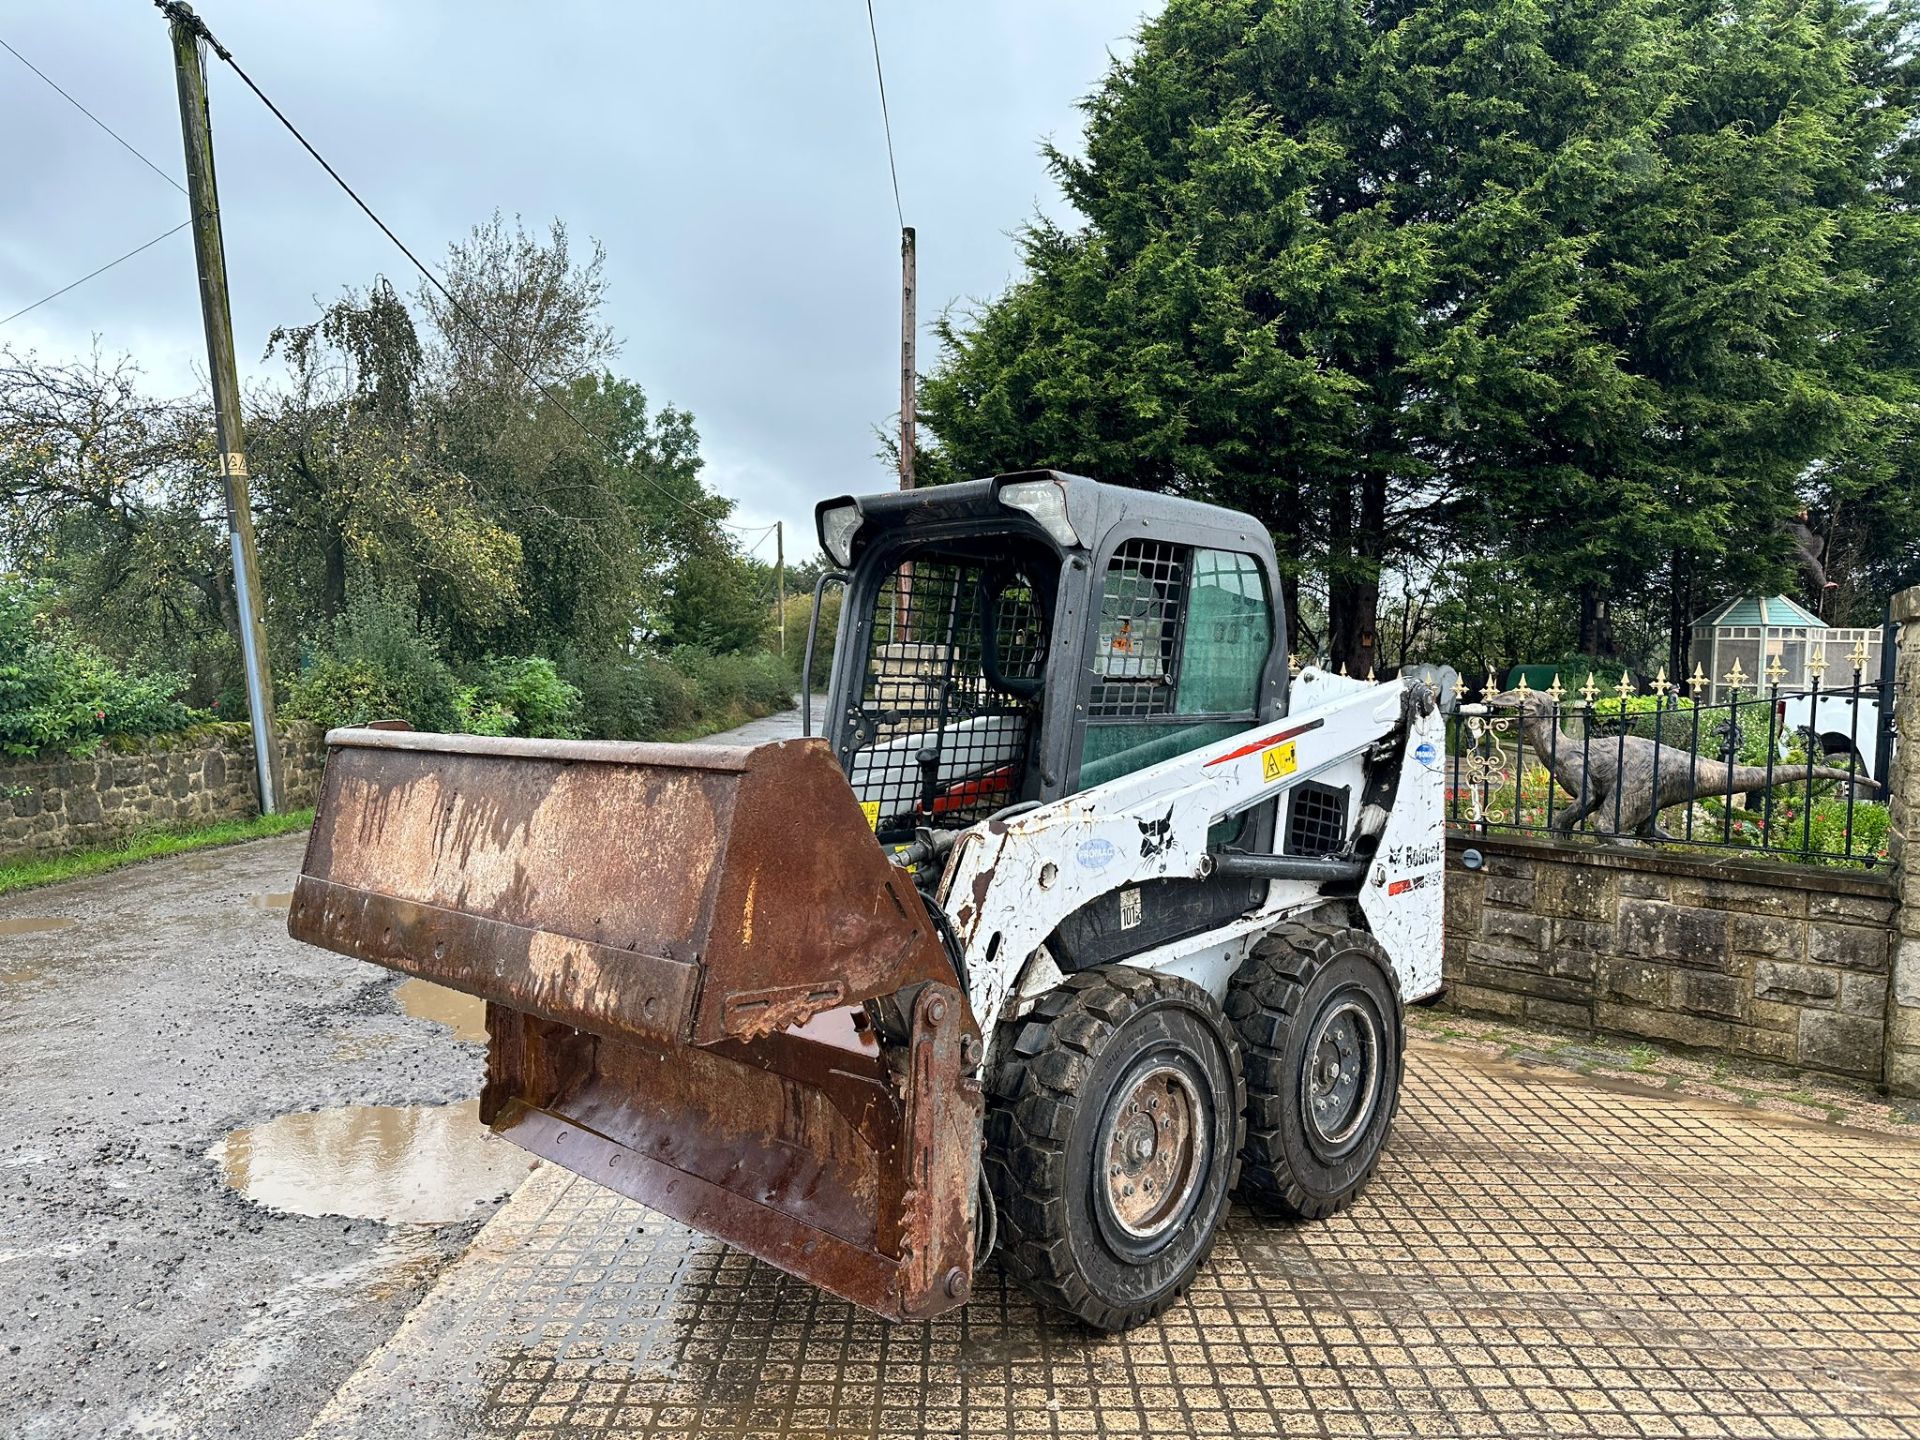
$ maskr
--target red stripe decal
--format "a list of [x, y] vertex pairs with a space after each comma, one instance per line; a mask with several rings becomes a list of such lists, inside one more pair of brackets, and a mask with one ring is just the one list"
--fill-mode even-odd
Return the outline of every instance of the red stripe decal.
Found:
[[1322, 727], [1325, 719], [1320, 718], [1251, 743], [1205, 762], [1205, 768], [1266, 751], [1300, 735]]

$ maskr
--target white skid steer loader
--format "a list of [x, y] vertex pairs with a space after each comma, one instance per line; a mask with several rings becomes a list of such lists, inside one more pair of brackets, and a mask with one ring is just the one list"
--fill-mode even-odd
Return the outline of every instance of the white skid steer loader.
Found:
[[747, 748], [459, 737], [381, 728], [336, 730], [289, 929], [297, 937], [485, 996], [491, 1037], [482, 1119], [525, 1147], [889, 1318], [921, 1319], [962, 1304], [989, 1253], [1036, 1296], [1100, 1329], [1121, 1330], [1162, 1312], [1205, 1261], [1231, 1192], [1291, 1220], [1323, 1218], [1348, 1204], [1373, 1173], [1393, 1123], [1402, 1065], [1403, 1006], [1439, 989], [1443, 874], [1443, 723], [1427, 689], [1307, 671], [1289, 681], [1273, 546], [1258, 522], [1230, 511], [1045, 471], [822, 504], [817, 519], [833, 582], [845, 585], [822, 736]]

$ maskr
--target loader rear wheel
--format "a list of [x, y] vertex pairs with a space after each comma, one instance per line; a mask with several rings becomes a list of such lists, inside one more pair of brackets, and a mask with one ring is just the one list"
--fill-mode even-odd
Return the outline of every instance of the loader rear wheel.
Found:
[[1325, 1218], [1349, 1205], [1376, 1169], [1396, 1112], [1403, 1061], [1403, 1019], [1395, 971], [1379, 942], [1362, 930], [1322, 923], [1293, 922], [1278, 927], [1262, 939], [1231, 982], [1225, 1010], [1236, 1028], [1246, 1073], [1248, 1104], [1241, 1193], [1259, 1208], [1296, 1220]]
[[1245, 1099], [1237, 1048], [1222, 1010], [1203, 989], [1183, 979], [1112, 964], [1076, 973], [1003, 1031], [989, 1084], [986, 1167], [1001, 1221], [1000, 1255], [1009, 1273], [1039, 1299], [1101, 1330], [1121, 1331], [1155, 1317], [1172, 1303], [1206, 1258], [1227, 1205], [1239, 1159]]

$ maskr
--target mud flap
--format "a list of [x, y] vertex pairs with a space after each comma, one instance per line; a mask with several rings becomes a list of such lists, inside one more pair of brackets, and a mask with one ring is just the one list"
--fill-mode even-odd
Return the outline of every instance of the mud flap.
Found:
[[[335, 731], [289, 929], [295, 937], [487, 998], [490, 1041], [482, 1119], [532, 1151], [891, 1319], [925, 1318], [965, 1301], [970, 1288], [980, 1128], [979, 1035], [950, 963], [907, 877], [885, 859], [828, 747], [818, 739], [736, 748], [500, 739], [355, 729]], [[864, 1002], [890, 996], [909, 1020], [904, 1039], [871, 1026]]]

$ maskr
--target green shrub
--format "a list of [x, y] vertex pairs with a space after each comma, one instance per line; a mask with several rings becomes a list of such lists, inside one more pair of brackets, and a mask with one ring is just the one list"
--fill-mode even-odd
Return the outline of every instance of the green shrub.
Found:
[[581, 691], [560, 676], [554, 662], [543, 656], [491, 659], [482, 666], [474, 684], [459, 695], [464, 730], [476, 733], [552, 738], [577, 738], [580, 733]]
[[456, 729], [462, 733], [492, 736], [508, 736], [516, 733], [516, 715], [501, 701], [485, 698], [479, 685], [469, 685], [458, 690], [455, 697]]
[[699, 652], [675, 651], [675, 667], [684, 666], [694, 680], [703, 710], [718, 713], [737, 706], [753, 714], [765, 714], [791, 705], [795, 682], [779, 658], [765, 652], [749, 653], [734, 652], [706, 655]]
[[684, 733], [701, 721], [702, 699], [697, 683], [689, 673], [666, 656], [649, 654], [635, 662], [642, 678], [654, 715], [653, 725], [644, 738]]
[[400, 719], [422, 730], [448, 731], [459, 728], [461, 687], [433, 639], [406, 605], [379, 597], [360, 597], [331, 626], [317, 654], [290, 684], [282, 712], [289, 718], [309, 720], [327, 726], [363, 724], [379, 719]]
[[[817, 692], [826, 689], [831, 670], [844, 587], [830, 584], [823, 594], [811, 679], [813, 689]], [[796, 690], [803, 659], [812, 610], [812, 594], [806, 592], [789, 596], [784, 609], [786, 631], [787, 661], [796, 678]]]
[[570, 655], [563, 660], [559, 671], [579, 694], [578, 723], [581, 733], [596, 738], [619, 740], [640, 740], [651, 734], [658, 720], [657, 700], [649, 684], [645, 662], [622, 656], [587, 659]]
[[[1594, 700], [1591, 724], [1595, 736], [1616, 736], [1622, 733], [1659, 741], [1663, 747], [1689, 748], [1694, 741], [1694, 702], [1682, 696], [1635, 695], [1624, 699], [1614, 694]], [[1584, 705], [1570, 695], [1564, 703], [1572, 715], [1584, 714]], [[1712, 712], [1703, 712], [1701, 724], [1701, 745], [1706, 746], [1711, 738], [1706, 727]]]
[[24, 757], [50, 750], [87, 754], [108, 737], [148, 735], [176, 730], [208, 716], [178, 700], [185, 678], [174, 674], [123, 667], [79, 637], [70, 623], [45, 614], [46, 591], [23, 581], [0, 579], [0, 752]]

